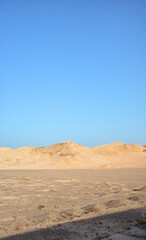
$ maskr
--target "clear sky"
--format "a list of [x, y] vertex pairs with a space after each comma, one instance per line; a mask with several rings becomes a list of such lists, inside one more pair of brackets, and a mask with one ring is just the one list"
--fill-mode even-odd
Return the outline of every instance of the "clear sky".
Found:
[[129, 143], [134, 142], [141, 145], [146, 144], [146, 0], [140, 0], [19, 0], [0, 0], [0, 147], [8, 147], [15, 148], [23, 146], [45, 146], [64, 141], [73, 141], [79, 144], [91, 147], [112, 142], [122, 142]]

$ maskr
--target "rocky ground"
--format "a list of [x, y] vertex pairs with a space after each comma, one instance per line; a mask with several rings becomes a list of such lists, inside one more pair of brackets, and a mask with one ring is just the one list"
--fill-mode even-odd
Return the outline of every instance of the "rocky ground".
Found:
[[89, 239], [97, 240], [104, 239], [108, 240], [125, 239], [146, 239], [146, 233], [146, 173], [145, 169], [121, 169], [116, 170], [27, 170], [10, 170], [0, 170], [0, 239], [11, 240], [72, 240]]

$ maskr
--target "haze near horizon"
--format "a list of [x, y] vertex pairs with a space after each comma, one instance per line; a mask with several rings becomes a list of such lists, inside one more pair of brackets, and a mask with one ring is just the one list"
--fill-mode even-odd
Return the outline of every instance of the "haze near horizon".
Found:
[[146, 43], [146, 1], [142, 0], [98, 1], [76, 1], [57, 1], [33, 1], [4, 0], [0, 2], [0, 50], [1, 54], [0, 63], [1, 68], [0, 75], [0, 121], [1, 127], [0, 136], [0, 147], [18, 148], [24, 146], [48, 146], [59, 142], [72, 141], [88, 147], [92, 147], [112, 142], [135, 143], [141, 145], [146, 145], [146, 129], [145, 125], [146, 119], [145, 105], [146, 101]]

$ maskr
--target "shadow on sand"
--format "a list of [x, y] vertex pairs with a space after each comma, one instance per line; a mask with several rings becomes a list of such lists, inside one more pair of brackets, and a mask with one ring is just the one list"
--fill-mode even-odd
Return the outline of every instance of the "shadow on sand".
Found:
[[133, 209], [121, 212], [90, 218], [85, 219], [76, 221], [71, 220], [70, 222], [60, 224], [50, 227], [38, 230], [30, 231], [31, 232], [21, 233], [6, 237], [0, 238], [0, 240], [78, 240], [83, 239], [81, 240], [88, 239], [94, 240], [107, 239], [120, 239], [124, 240], [129, 239], [146, 239], [146, 227], [144, 214], [146, 210], [145, 208], [140, 208], [138, 209]]

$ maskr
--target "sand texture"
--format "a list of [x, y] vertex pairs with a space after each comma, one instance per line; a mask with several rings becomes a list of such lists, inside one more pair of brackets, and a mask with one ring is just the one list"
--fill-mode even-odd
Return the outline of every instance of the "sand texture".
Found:
[[116, 168], [146, 168], [146, 148], [142, 146], [133, 143], [129, 144], [119, 143], [112, 143], [92, 148], [90, 148], [71, 142], [63, 142], [51, 146], [45, 147], [22, 147], [14, 150], [10, 148], [0, 148], [0, 169], [90, 169], [94, 169], [103, 168], [107, 169]]
[[146, 237], [146, 173], [145, 169], [116, 169], [112, 170], [24, 170], [0, 170], [0, 239], [7, 240], [102, 240], [144, 240]]

